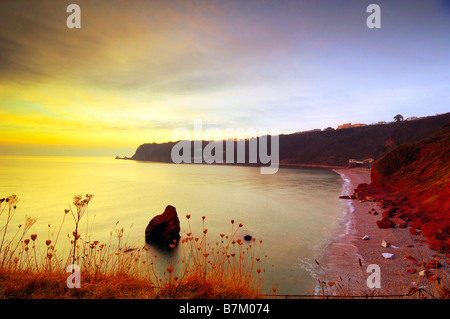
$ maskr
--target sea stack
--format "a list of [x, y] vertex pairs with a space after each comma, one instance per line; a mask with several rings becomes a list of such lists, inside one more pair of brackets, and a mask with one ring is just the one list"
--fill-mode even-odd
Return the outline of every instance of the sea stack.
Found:
[[180, 223], [175, 207], [168, 205], [163, 213], [154, 217], [155, 218], [151, 219], [145, 230], [145, 238], [147, 243], [155, 244], [163, 246], [168, 248], [172, 244], [177, 244], [180, 238]]

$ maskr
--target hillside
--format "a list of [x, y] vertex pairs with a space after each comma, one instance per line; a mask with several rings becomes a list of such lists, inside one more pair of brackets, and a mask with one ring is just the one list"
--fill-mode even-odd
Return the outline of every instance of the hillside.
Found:
[[369, 158], [378, 159], [387, 152], [402, 144], [414, 142], [418, 141], [428, 136], [450, 121], [450, 113], [442, 115], [430, 117], [413, 121], [406, 121], [387, 124], [373, 125], [338, 130], [302, 133], [280, 136], [280, 163], [299, 164], [311, 164], [345, 166], [348, 164], [348, 159], [365, 159]]
[[[384, 222], [379, 224], [392, 225], [396, 224], [403, 227], [409, 224], [411, 233], [416, 235], [419, 230], [426, 237], [430, 248], [441, 251], [450, 251], [450, 122], [440, 130], [419, 142], [401, 145], [390, 152], [374, 163], [372, 168], [370, 185], [360, 185], [356, 191], [358, 198], [369, 198], [383, 202], [387, 211], [383, 214]], [[390, 219], [395, 223], [389, 223]]]
[[[280, 164], [293, 165], [309, 165], [348, 166], [348, 159], [365, 159], [369, 158], [378, 159], [389, 151], [402, 144], [417, 142], [435, 132], [450, 121], [450, 113], [411, 121], [405, 121], [386, 124], [374, 125], [336, 130], [305, 132], [279, 136], [280, 149]], [[176, 142], [158, 143], [140, 145], [131, 159], [141, 161], [171, 162], [171, 149]]]

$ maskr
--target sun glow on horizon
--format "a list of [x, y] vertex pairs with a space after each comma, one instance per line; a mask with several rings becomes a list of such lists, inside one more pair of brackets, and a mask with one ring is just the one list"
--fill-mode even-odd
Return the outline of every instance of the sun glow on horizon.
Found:
[[[383, 18], [383, 27], [376, 31], [368, 29], [365, 23], [365, 4], [306, 3], [298, 1], [269, 2], [261, 1], [189, 1], [135, 0], [132, 4], [118, 0], [98, 1], [78, 0], [82, 17], [82, 29], [68, 29], [65, 24], [67, 5], [55, 0], [36, 1], [0, 2], [0, 155], [21, 147], [30, 149], [33, 154], [58, 148], [71, 150], [120, 149], [127, 152], [141, 144], [172, 141], [172, 132], [178, 128], [193, 129], [194, 120], [202, 120], [205, 128], [277, 128], [281, 132], [293, 132], [338, 126], [344, 123], [370, 123], [390, 120], [399, 113], [405, 116], [424, 116], [447, 112], [450, 95], [448, 73], [443, 72], [449, 65], [448, 10], [441, 10], [439, 0], [426, 2], [416, 1], [407, 7], [388, 1], [380, 0]], [[410, 18], [420, 16], [421, 24]]]

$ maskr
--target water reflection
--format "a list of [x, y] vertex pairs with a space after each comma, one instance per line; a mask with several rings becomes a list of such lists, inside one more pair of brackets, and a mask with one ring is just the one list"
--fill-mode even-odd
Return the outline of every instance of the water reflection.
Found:
[[[280, 293], [311, 293], [314, 281], [302, 265], [314, 260], [314, 256], [336, 235], [345, 205], [338, 200], [342, 187], [340, 176], [328, 170], [281, 168], [275, 175], [261, 175], [256, 167], [197, 165], [181, 165], [127, 161], [104, 158], [22, 157], [0, 157], [0, 197], [16, 193], [20, 199], [13, 224], [23, 223], [26, 215], [37, 218], [37, 222], [30, 231], [42, 237], [55, 238], [64, 217], [64, 210], [71, 207], [74, 195], [92, 193], [95, 197], [90, 204], [86, 217], [80, 222], [81, 234], [87, 233], [88, 240], [118, 245], [115, 229], [124, 229], [123, 243], [129, 248], [149, 247], [147, 254], [157, 256], [161, 266], [157, 271], [164, 272], [166, 261], [172, 258], [177, 262], [182, 261], [183, 251], [178, 245], [173, 251], [146, 245], [144, 237], [146, 226], [153, 217], [162, 213], [168, 204], [176, 207], [180, 221], [182, 236], [189, 232], [186, 215], [191, 214], [190, 224], [194, 236], [201, 237], [203, 228], [202, 216], [206, 217], [204, 222], [208, 232], [207, 239], [213, 244], [221, 239], [220, 234], [230, 234], [233, 230], [232, 219], [244, 226], [235, 234], [238, 239], [250, 233], [256, 240], [263, 240], [259, 255], [268, 257], [266, 267], [269, 272], [273, 271], [274, 282], [279, 283]], [[70, 249], [70, 235], [74, 228], [74, 221], [67, 215], [61, 230], [60, 251]]]

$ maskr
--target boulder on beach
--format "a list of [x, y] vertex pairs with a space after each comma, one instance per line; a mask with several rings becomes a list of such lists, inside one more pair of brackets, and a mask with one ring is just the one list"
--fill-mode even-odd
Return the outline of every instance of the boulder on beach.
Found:
[[383, 217], [381, 220], [377, 221], [376, 222], [379, 228], [394, 228], [396, 224], [389, 218], [387, 217]]
[[156, 244], [167, 247], [172, 244], [177, 244], [180, 238], [180, 223], [175, 207], [168, 205], [163, 213], [154, 217], [155, 218], [151, 219], [145, 230], [145, 238], [147, 243]]

